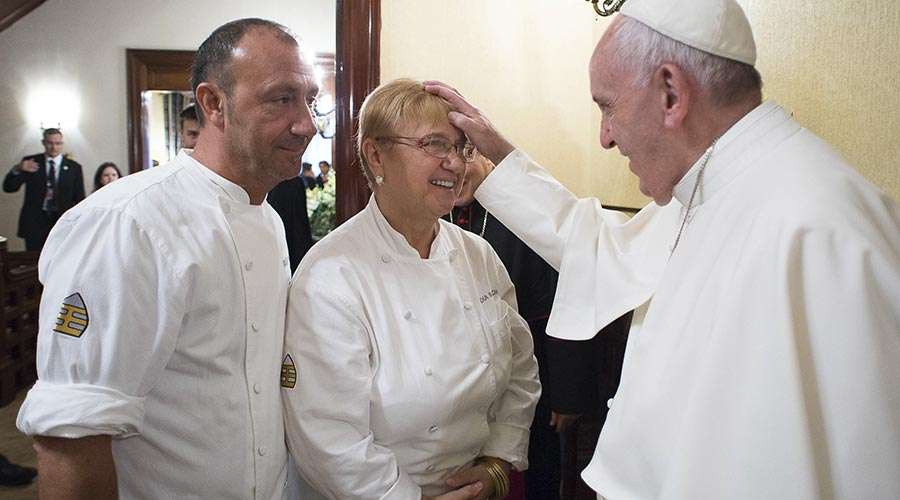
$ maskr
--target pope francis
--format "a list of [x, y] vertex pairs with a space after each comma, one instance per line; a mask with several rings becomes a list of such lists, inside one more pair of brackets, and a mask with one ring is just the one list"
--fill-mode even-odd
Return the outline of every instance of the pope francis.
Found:
[[593, 199], [578, 199], [525, 154], [504, 139], [481, 112], [444, 83], [430, 82], [428, 89], [452, 103], [450, 118], [497, 167], [484, 173], [475, 198], [561, 273], [548, 333], [585, 340], [625, 312], [635, 308], [620, 384], [594, 455], [582, 476], [604, 499], [621, 499], [900, 498], [900, 217], [896, 203], [860, 176], [832, 147], [793, 120], [789, 112], [762, 97], [753, 33], [744, 12], [734, 0], [628, 0], [599, 42], [589, 65], [592, 97], [602, 113], [600, 140], [604, 148], [619, 148], [640, 180], [641, 191], [655, 200], [625, 223]]

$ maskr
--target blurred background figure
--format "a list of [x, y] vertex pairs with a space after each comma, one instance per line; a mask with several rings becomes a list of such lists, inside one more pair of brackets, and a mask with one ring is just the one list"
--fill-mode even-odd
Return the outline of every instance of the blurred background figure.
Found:
[[185, 149], [194, 149], [199, 135], [200, 128], [195, 105], [191, 104], [182, 110], [180, 114], [180, 133], [181, 147]]
[[318, 163], [320, 173], [317, 177], [320, 187], [328, 183], [331, 179], [331, 164], [327, 161], [323, 160]]
[[[281, 218], [284, 225], [292, 274], [305, 254], [313, 244], [312, 234], [307, 206], [307, 198], [306, 193], [308, 177], [302, 175], [281, 182], [267, 194], [267, 201], [275, 210]], [[312, 166], [308, 163], [303, 163], [303, 168]]]
[[103, 162], [97, 169], [94, 176], [94, 191], [98, 190], [104, 186], [122, 177], [121, 172], [115, 163], [111, 162]]
[[17, 192], [24, 183], [26, 187], [24, 201], [20, 215], [17, 235], [25, 240], [26, 250], [41, 250], [51, 229], [62, 214], [85, 197], [82, 169], [80, 164], [64, 156], [63, 151], [64, 142], [62, 132], [56, 128], [48, 128], [43, 131], [42, 144], [46, 152], [25, 157], [21, 162], [13, 167], [4, 179], [3, 190], [9, 193]]
[[301, 177], [307, 189], [313, 189], [317, 187], [321, 188], [322, 186], [321, 182], [312, 169], [312, 164], [307, 162], [303, 162], [301, 170]]

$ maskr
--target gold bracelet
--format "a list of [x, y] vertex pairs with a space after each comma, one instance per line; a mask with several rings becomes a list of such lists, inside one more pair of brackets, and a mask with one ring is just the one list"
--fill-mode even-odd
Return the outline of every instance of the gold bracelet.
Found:
[[502, 499], [508, 496], [510, 484], [509, 479], [499, 460], [487, 457], [482, 457], [475, 463], [483, 465], [491, 478], [494, 489], [491, 499]]

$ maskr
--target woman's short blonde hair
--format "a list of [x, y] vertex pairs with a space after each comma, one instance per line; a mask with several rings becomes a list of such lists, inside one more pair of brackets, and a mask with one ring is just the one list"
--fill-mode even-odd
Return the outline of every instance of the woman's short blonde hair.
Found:
[[374, 177], [368, 166], [362, 146], [365, 140], [370, 138], [376, 140], [397, 134], [401, 126], [409, 124], [417, 125], [426, 124], [432, 125], [446, 122], [451, 109], [448, 103], [441, 98], [426, 91], [423, 82], [411, 79], [396, 79], [379, 86], [366, 98], [361, 107], [359, 115], [359, 125], [357, 137], [357, 149], [362, 171], [371, 188], [374, 183]]

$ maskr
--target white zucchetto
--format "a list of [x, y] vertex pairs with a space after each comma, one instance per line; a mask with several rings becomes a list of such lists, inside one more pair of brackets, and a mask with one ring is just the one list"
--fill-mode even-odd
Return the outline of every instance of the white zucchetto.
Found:
[[671, 38], [702, 51], [755, 66], [756, 48], [750, 23], [740, 5], [734, 0], [627, 0], [619, 12], [645, 24], [656, 31]]

